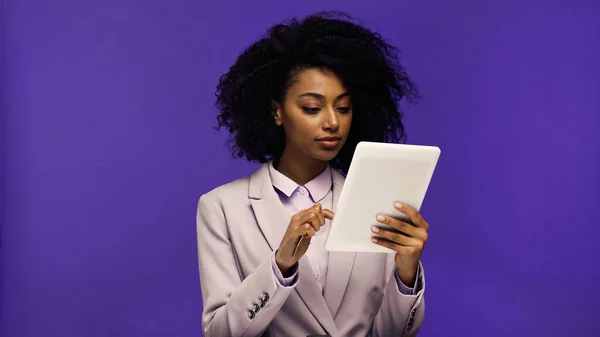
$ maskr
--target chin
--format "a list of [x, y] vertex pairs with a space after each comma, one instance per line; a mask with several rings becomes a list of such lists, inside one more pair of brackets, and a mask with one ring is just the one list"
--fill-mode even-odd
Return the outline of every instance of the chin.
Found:
[[322, 150], [315, 153], [313, 153], [312, 157], [315, 159], [328, 162], [332, 160], [338, 155], [339, 151], [322, 151]]

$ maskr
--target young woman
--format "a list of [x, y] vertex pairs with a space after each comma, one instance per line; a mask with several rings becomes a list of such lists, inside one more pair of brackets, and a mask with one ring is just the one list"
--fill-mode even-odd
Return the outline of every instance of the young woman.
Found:
[[417, 97], [416, 90], [398, 59], [396, 50], [377, 34], [352, 22], [341, 14], [323, 13], [271, 27], [266, 36], [253, 44], [240, 55], [227, 74], [221, 77], [217, 91], [218, 123], [231, 133], [231, 147], [235, 156], [262, 163], [262, 167], [250, 176], [219, 187], [200, 197], [197, 215], [198, 252], [202, 293], [204, 304], [202, 323], [205, 336], [224, 337], [329, 335], [334, 336], [415, 336], [419, 330], [424, 316], [424, 272], [419, 260], [428, 235], [428, 224], [417, 211], [396, 202], [396, 208], [410, 217], [410, 223], [379, 216], [373, 221], [397, 227], [399, 233], [373, 227], [373, 243], [391, 248], [397, 254], [373, 254], [324, 251], [329, 221], [334, 217], [338, 198], [357, 143], [362, 140], [397, 142], [403, 140], [404, 130], [398, 106], [400, 99]]

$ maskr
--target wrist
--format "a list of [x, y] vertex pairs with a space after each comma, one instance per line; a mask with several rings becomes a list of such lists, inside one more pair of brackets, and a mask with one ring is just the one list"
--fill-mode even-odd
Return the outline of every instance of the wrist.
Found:
[[401, 268], [398, 266], [396, 266], [398, 276], [400, 280], [405, 286], [413, 288], [416, 283], [416, 279], [418, 266], [414, 268]]
[[291, 265], [284, 263], [278, 253], [278, 250], [275, 254], [275, 261], [278, 268], [284, 277], [289, 277], [289, 275], [286, 275], [289, 271], [291, 269]]

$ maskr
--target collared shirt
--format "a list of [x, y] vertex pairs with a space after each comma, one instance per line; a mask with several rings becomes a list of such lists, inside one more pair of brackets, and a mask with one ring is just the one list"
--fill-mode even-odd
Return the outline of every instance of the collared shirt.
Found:
[[[316, 203], [320, 203], [323, 208], [332, 209], [333, 199], [332, 177], [331, 169], [328, 167], [316, 177], [303, 186], [300, 186], [292, 180], [275, 169], [271, 161], [269, 168], [272, 183], [277, 192], [282, 203], [288, 213], [290, 218], [301, 210], [310, 208]], [[325, 241], [329, 228], [329, 220], [326, 218], [326, 224], [316, 234], [312, 239], [306, 254], [309, 260], [313, 272], [313, 276], [323, 291], [325, 282], [325, 277], [327, 270], [327, 261], [328, 253], [325, 249]]]
[[[271, 181], [280, 198], [282, 204], [287, 211], [290, 217], [304, 209], [308, 209], [316, 203], [321, 203], [322, 207], [331, 210], [333, 205], [333, 189], [332, 170], [329, 166], [321, 173], [303, 186], [299, 185], [291, 179], [275, 169], [271, 160], [268, 167]], [[311, 240], [311, 243], [305, 254], [308, 258], [313, 272], [313, 276], [321, 288], [322, 293], [324, 291], [328, 253], [325, 249], [325, 241], [329, 228], [329, 220], [326, 219], [326, 223]], [[272, 263], [275, 276], [282, 286], [289, 286], [296, 279], [298, 271], [294, 268], [292, 277], [284, 278], [276, 264], [273, 256]], [[400, 280], [395, 272], [398, 289], [402, 294], [409, 295], [415, 295], [415, 289], [405, 286]], [[420, 270], [416, 272], [419, 279]]]

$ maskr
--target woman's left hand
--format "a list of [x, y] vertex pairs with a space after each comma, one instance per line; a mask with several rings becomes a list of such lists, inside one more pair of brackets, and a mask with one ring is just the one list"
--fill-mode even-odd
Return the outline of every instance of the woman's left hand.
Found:
[[423, 218], [418, 211], [404, 204], [395, 203], [395, 208], [409, 217], [410, 223], [381, 214], [377, 216], [377, 221], [388, 226], [395, 228], [398, 232], [380, 227], [374, 226], [372, 230], [376, 237], [373, 238], [373, 242], [377, 244], [391, 249], [397, 252], [395, 256], [395, 262], [400, 280], [406, 285], [412, 287], [414, 284], [419, 262], [423, 249], [428, 238], [428, 233], [429, 225]]

